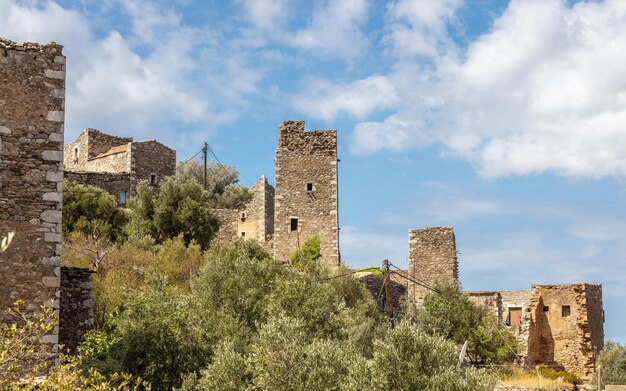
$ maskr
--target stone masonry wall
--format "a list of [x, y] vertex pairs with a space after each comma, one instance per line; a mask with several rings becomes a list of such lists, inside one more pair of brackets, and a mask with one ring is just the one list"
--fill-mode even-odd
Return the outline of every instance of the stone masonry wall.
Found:
[[[4, 309], [19, 299], [24, 301], [30, 310], [37, 310], [42, 304], [54, 308], [58, 317], [60, 291], [61, 221], [63, 190], [63, 134], [64, 130], [65, 58], [62, 53], [62, 47], [54, 43], [43, 45], [28, 43], [22, 44], [0, 39], [0, 237], [13, 230], [17, 234], [6, 252], [0, 255], [0, 273], [2, 280], [0, 287], [0, 308]], [[43, 339], [55, 352], [58, 347], [58, 327]]]
[[601, 286], [581, 283], [565, 285], [533, 285], [529, 307], [531, 316], [532, 326], [529, 330], [529, 346], [527, 360], [530, 364], [540, 363], [567, 370], [587, 379], [591, 377], [595, 368], [594, 355], [594, 347], [599, 351], [603, 346], [603, 324], [598, 320], [602, 315]]
[[64, 148], [65, 152], [64, 164], [67, 171], [87, 171], [110, 172], [128, 172], [129, 168], [125, 166], [121, 169], [108, 169], [105, 162], [102, 168], [98, 167], [98, 162], [90, 163], [90, 160], [102, 154], [109, 152], [113, 148], [126, 145], [132, 142], [132, 138], [119, 137], [106, 134], [96, 129], [88, 128], [83, 130], [76, 140], [67, 144]]
[[214, 209], [213, 211], [217, 216], [220, 222], [220, 226], [215, 238], [216, 240], [225, 241], [229, 241], [238, 236], [238, 227], [240, 216], [239, 210], [235, 209]]
[[[176, 164], [176, 151], [154, 140], [148, 140], [133, 143], [133, 148], [134, 170], [131, 170], [134, 174], [133, 182], [137, 183], [144, 180], [150, 182], [151, 174], [156, 174], [157, 181], [156, 185], [158, 186], [161, 180], [168, 176], [175, 176]], [[133, 183], [133, 188], [136, 186]]]
[[[453, 281], [458, 283], [458, 265], [454, 232], [451, 227], [432, 227], [423, 229], [414, 229], [409, 231], [409, 275], [418, 281], [432, 287], [439, 281]], [[408, 286], [409, 289], [408, 294], [409, 299], [419, 304], [430, 291], [414, 282], [409, 281]]]
[[61, 267], [61, 286], [60, 309], [59, 334], [59, 340], [65, 351], [69, 351], [75, 353], [78, 346], [84, 339], [84, 334], [94, 326], [93, 298], [92, 293], [93, 288], [92, 275], [94, 272], [88, 269], [72, 267]]
[[121, 205], [120, 192], [127, 192], [127, 201], [130, 194], [130, 175], [127, 173], [106, 173], [84, 172], [71, 172], [65, 171], [65, 179], [68, 181], [98, 187], [106, 191], [113, 196], [114, 196], [118, 204]]
[[130, 161], [131, 147], [131, 143], [129, 143], [124, 145], [112, 148], [110, 151], [90, 159], [85, 165], [85, 171], [91, 172], [112, 173], [130, 173], [131, 169], [129, 162]]
[[[339, 267], [339, 234], [338, 219], [337, 134], [335, 130], [321, 131], [304, 131], [304, 121], [286, 121], [279, 127], [279, 142], [275, 157], [275, 204], [273, 245], [274, 257], [279, 260], [288, 261], [291, 253], [309, 237], [317, 235], [320, 239], [322, 260], [330, 267]], [[291, 230], [291, 219], [297, 219], [298, 230]]]

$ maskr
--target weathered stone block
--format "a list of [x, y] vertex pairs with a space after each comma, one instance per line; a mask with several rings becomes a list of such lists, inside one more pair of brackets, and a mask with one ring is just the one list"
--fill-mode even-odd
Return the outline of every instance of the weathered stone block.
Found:
[[53, 210], [45, 210], [45, 211], [41, 213], [41, 220], [45, 222], [54, 223], [61, 223], [62, 221], [62, 215], [61, 211]]
[[42, 278], [42, 283], [47, 287], [57, 288], [60, 287], [60, 279], [57, 277], [52, 277], [48, 276]]
[[[47, 193], [44, 193], [43, 198], [44, 202], [45, 201], [62, 202], [63, 198], [63, 196], [62, 192], [51, 192]], [[55, 181], [53, 182], [57, 182], [59, 181]]]
[[44, 160], [51, 161], [63, 161], [63, 152], [61, 151], [43, 151], [42, 153], [42, 157]]
[[54, 79], [64, 80], [65, 78], [65, 71], [57, 71], [49, 69], [46, 69], [44, 74], [45, 74], [46, 77]]
[[47, 115], [47, 119], [48, 121], [57, 122], [63, 122], [64, 120], [64, 111], [49, 111]]

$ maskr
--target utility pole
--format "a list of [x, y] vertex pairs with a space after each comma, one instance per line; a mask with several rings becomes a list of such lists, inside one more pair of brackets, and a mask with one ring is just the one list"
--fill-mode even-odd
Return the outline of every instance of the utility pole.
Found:
[[385, 292], [385, 311], [390, 317], [392, 312], [391, 302], [390, 285], [390, 266], [388, 260], [383, 260], [383, 281]]
[[203, 187], [206, 192], [207, 188], [207, 158], [208, 146], [207, 142], [204, 143], [203, 152], [203, 159], [204, 163], [203, 168]]

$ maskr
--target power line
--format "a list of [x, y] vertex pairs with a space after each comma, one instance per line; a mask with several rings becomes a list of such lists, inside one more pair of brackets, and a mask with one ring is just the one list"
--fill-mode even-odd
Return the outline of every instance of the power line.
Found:
[[347, 273], [334, 276], [326, 278], [321, 279], [318, 281], [325, 281], [333, 279], [352, 275], [356, 273], [374, 270], [380, 270], [380, 268], [372, 267], [368, 268], [362, 269], [352, 271]]
[[202, 149], [199, 151], [194, 155], [190, 158], [185, 161], [177, 166], [177, 168], [180, 168], [196, 157], [201, 153], [204, 151]]
[[441, 294], [443, 293], [440, 291], [428, 285], [424, 282], [419, 280], [414, 277], [409, 275], [408, 273], [394, 265], [394, 264], [390, 263], [390, 265], [398, 271], [401, 273], [396, 272], [396, 274], [400, 275], [402, 277], [423, 287], [436, 293]]
[[[225, 166], [217, 156], [210, 146], [208, 146], [208, 149], [211, 154], [215, 159], [219, 165], [224, 171], [225, 172], [227, 177], [230, 175], [225, 167]], [[251, 185], [251, 187], [255, 183], [251, 181], [240, 173], [239, 172], [239, 176]]]

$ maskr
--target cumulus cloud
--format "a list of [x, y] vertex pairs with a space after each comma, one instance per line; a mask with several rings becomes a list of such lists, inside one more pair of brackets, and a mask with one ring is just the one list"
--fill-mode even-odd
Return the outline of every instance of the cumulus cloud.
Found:
[[[387, 31], [383, 39], [392, 49], [395, 63], [388, 74], [375, 77], [385, 81], [388, 91], [394, 91], [393, 99], [372, 98], [345, 104], [335, 102], [335, 110], [326, 105], [338, 96], [358, 96], [372, 76], [329, 88], [330, 82], [321, 82], [305, 91], [293, 104], [302, 111], [329, 121], [343, 113], [359, 118], [380, 108], [392, 109], [393, 113], [381, 121], [364, 120], [356, 125], [351, 136], [351, 151], [356, 154], [374, 153], [383, 150], [404, 150], [434, 143], [442, 145], [446, 153], [465, 158], [474, 164], [480, 174], [487, 177], [538, 173], [549, 171], [562, 175], [596, 177], [626, 174], [626, 76], [621, 66], [626, 62], [626, 4], [622, 1], [580, 2], [570, 6], [559, 0], [512, 0], [502, 15], [497, 17], [489, 31], [476, 39], [463, 49], [451, 42], [446, 27], [462, 3], [450, 0], [422, 7], [419, 1], [397, 1], [389, 6]], [[317, 100], [304, 107], [307, 96], [315, 96]]]
[[365, 79], [355, 81], [348, 84], [339, 84], [320, 79], [312, 80], [307, 83], [308, 89], [294, 98], [294, 105], [298, 110], [323, 119], [329, 120], [343, 113], [352, 115], [358, 118], [363, 118], [375, 110], [394, 106], [397, 102], [397, 96], [394, 85], [386, 78], [381, 76], [372, 76]]

